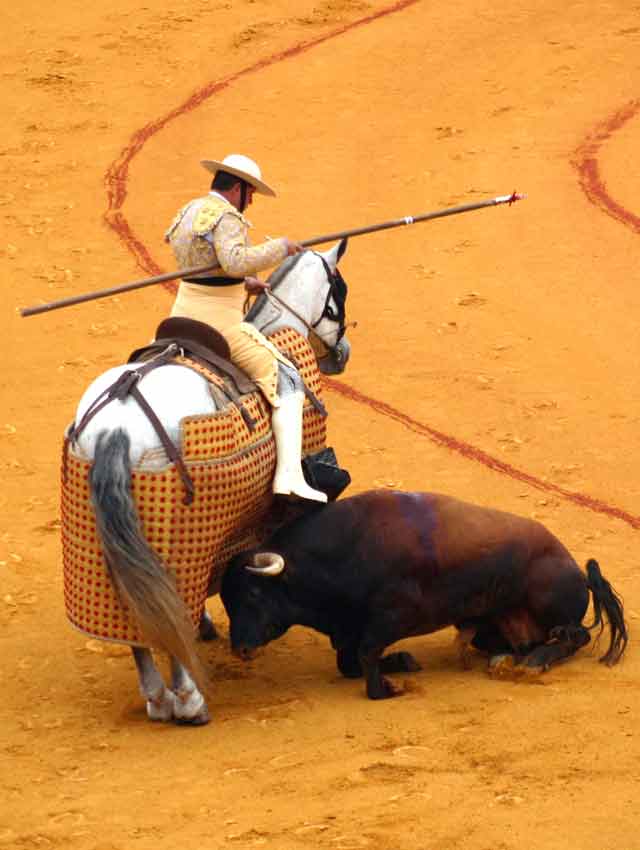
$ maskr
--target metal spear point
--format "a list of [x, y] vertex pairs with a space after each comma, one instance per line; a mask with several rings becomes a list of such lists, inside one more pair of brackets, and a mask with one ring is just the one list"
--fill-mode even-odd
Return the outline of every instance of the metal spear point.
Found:
[[[513, 194], [500, 196], [478, 202], [455, 206], [413, 216], [408, 216], [373, 225], [321, 235], [300, 242], [303, 247], [308, 248], [324, 243], [408, 225], [414, 224], [503, 204], [511, 205], [527, 196], [514, 191]], [[21, 309], [20, 313], [24, 317], [43, 313], [80, 303], [98, 299], [180, 278], [190, 277], [221, 268], [217, 263], [183, 269], [93, 292], [62, 299], [36, 306]]]

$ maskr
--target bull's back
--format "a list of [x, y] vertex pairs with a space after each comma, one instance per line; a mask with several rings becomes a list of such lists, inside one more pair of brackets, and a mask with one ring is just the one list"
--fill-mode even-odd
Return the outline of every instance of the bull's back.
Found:
[[470, 503], [439, 493], [373, 490], [339, 500], [283, 529], [273, 538], [274, 549], [281, 552], [305, 581], [326, 576], [327, 583], [339, 585], [344, 596], [365, 598], [383, 584], [408, 579], [419, 584], [426, 590], [445, 575], [454, 581], [462, 580], [463, 574], [485, 572], [492, 563], [499, 563], [502, 572], [520, 568], [524, 570], [535, 559], [546, 555], [560, 563], [573, 563], [571, 556], [558, 540], [542, 524], [527, 518]]
[[584, 584], [584, 576], [565, 547], [544, 525], [532, 519], [462, 501], [446, 495], [433, 493], [393, 493], [382, 495], [375, 492], [363, 495], [361, 509], [365, 512], [372, 527], [394, 529], [390, 534], [372, 534], [378, 557], [394, 568], [387, 574], [398, 601], [405, 597], [411, 603], [406, 610], [419, 611], [416, 632], [432, 631], [444, 626], [493, 615], [503, 610], [529, 604], [532, 593], [563, 581], [574, 592]]
[[437, 552], [437, 558], [441, 569], [455, 569], [478, 558], [501, 554], [508, 550], [518, 553], [521, 558], [531, 561], [549, 554], [559, 558], [573, 560], [563, 545], [546, 527], [536, 520], [510, 513], [466, 502], [442, 494], [423, 494], [426, 508], [435, 518], [434, 540]]
[[316, 540], [326, 540], [325, 546], [339, 549], [348, 559], [365, 563], [369, 572], [392, 570], [395, 576], [407, 571], [420, 574], [425, 582], [444, 572], [468, 569], [471, 564], [509, 557], [524, 563], [549, 555], [563, 561], [574, 562], [567, 550], [547, 528], [535, 520], [467, 502], [440, 493], [373, 490], [338, 501], [317, 515]]

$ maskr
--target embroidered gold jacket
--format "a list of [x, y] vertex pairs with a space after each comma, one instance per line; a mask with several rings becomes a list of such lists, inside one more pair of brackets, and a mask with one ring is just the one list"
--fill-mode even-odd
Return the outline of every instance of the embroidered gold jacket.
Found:
[[285, 238], [269, 240], [257, 246], [251, 246], [248, 238], [249, 222], [235, 207], [216, 194], [212, 193], [189, 202], [179, 211], [165, 235], [165, 239], [171, 246], [180, 269], [218, 263], [222, 269], [206, 273], [206, 277], [227, 276], [240, 279], [272, 267], [281, 262], [287, 254], [287, 247]]

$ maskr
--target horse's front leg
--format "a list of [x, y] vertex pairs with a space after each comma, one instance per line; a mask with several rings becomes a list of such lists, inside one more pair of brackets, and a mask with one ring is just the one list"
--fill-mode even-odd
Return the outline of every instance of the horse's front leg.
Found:
[[173, 719], [174, 711], [175, 697], [171, 690], [167, 689], [161, 674], [156, 667], [150, 650], [139, 647], [131, 647], [138, 673], [141, 693], [147, 699], [146, 706], [147, 714], [150, 719], [156, 721], [168, 721]]
[[175, 721], [182, 724], [203, 725], [209, 722], [210, 718], [207, 706], [203, 696], [188, 672], [178, 660], [172, 657], [171, 661], [172, 681], [172, 689], [175, 695], [174, 715]]

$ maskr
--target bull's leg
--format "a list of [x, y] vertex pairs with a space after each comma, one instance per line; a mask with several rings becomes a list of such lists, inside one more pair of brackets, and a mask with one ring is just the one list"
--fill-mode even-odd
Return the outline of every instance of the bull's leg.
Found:
[[198, 635], [200, 640], [205, 641], [211, 641], [217, 639], [218, 634], [212, 619], [208, 612], [204, 610], [199, 623]]
[[518, 660], [520, 666], [530, 671], [543, 672], [551, 666], [571, 656], [590, 641], [589, 630], [581, 624], [588, 606], [589, 594], [587, 582], [583, 573], [571, 560], [548, 557], [537, 562], [530, 581], [528, 607], [536, 621], [542, 627], [543, 637]]
[[400, 695], [402, 691], [394, 687], [390, 680], [383, 676], [381, 670], [381, 657], [385, 647], [388, 644], [373, 646], [364, 643], [360, 645], [359, 658], [366, 684], [366, 691], [368, 698], [376, 700], [384, 699]]
[[174, 718], [179, 724], [203, 725], [209, 722], [210, 718], [205, 700], [187, 671], [177, 659], [171, 657], [172, 689], [175, 695]]
[[471, 659], [472, 655], [472, 649], [473, 641], [476, 636], [477, 630], [475, 626], [459, 626], [455, 636], [455, 645], [462, 668], [466, 670], [470, 669], [472, 665]]
[[166, 687], [161, 674], [155, 665], [152, 654], [148, 649], [133, 646], [132, 651], [139, 677], [140, 691], [147, 701], [146, 706], [147, 714], [150, 719], [156, 721], [170, 721], [173, 717], [175, 695]]
[[380, 660], [380, 670], [384, 673], [415, 672], [422, 670], [421, 666], [410, 653], [403, 651], [399, 651], [383, 656]]
[[340, 673], [347, 678], [360, 678], [363, 674], [363, 669], [359, 657], [357, 647], [353, 645], [343, 647], [339, 647], [336, 651], [337, 666]]
[[519, 664], [535, 671], [542, 672], [547, 670], [553, 665], [573, 655], [579, 649], [590, 642], [590, 632], [583, 626], [567, 626], [554, 628], [551, 632], [549, 641], [542, 645], [536, 647], [529, 653], [522, 658], [517, 660]]
[[490, 622], [480, 622], [475, 629], [475, 634], [471, 640], [471, 646], [480, 652], [491, 657], [501, 654], [513, 653], [513, 648], [496, 625]]
[[[379, 658], [379, 668], [381, 673], [415, 672], [423, 669], [409, 652], [395, 652]], [[357, 648], [353, 645], [337, 648], [337, 665], [340, 672], [345, 678], [359, 678], [363, 676], [363, 669]]]
[[524, 607], [510, 609], [495, 620], [499, 630], [508, 645], [503, 649], [494, 646], [490, 652], [489, 666], [491, 674], [501, 676], [510, 676], [519, 670], [523, 673], [528, 671], [520, 668], [520, 660], [537, 646], [545, 642], [547, 635], [532, 614], [530, 610]]

